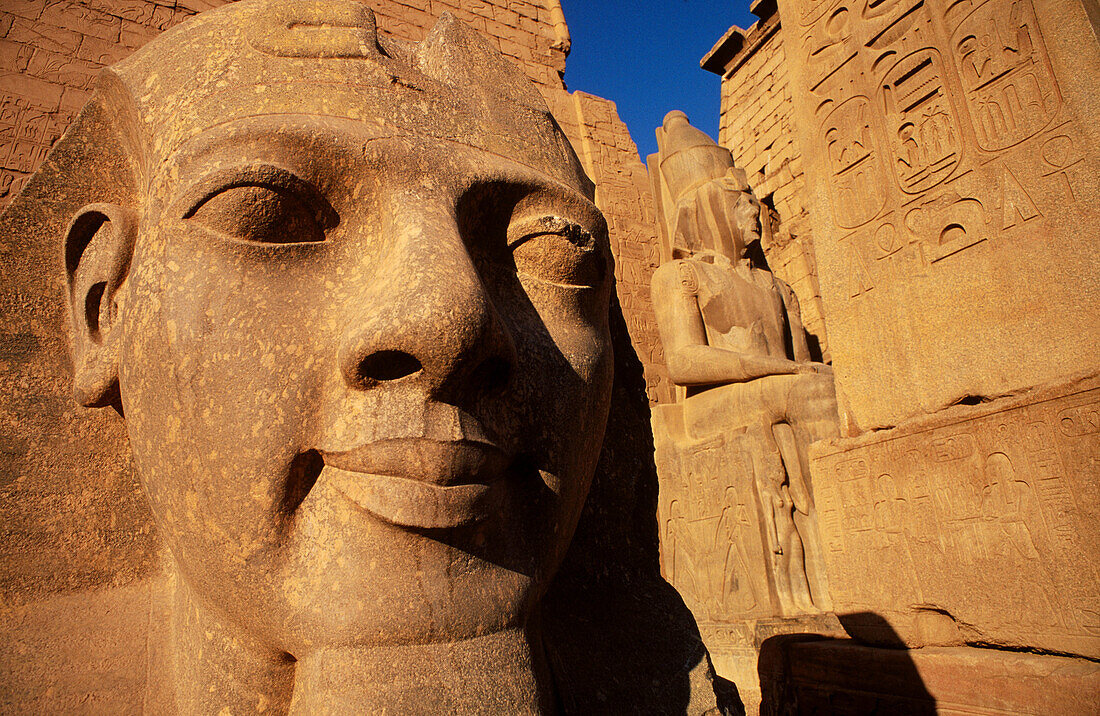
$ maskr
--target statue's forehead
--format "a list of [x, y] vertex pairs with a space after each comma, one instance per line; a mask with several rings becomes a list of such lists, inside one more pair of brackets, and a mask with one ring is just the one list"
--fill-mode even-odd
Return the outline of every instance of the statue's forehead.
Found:
[[193, 134], [161, 163], [160, 178], [194, 180], [197, 175], [230, 167], [272, 162], [289, 167], [302, 166], [306, 175], [331, 175], [334, 166], [343, 166], [345, 171], [353, 171], [347, 161], [367, 161], [372, 171], [383, 175], [390, 167], [401, 166], [405, 172], [412, 163], [420, 171], [446, 175], [460, 186], [472, 176], [540, 186], [588, 202], [583, 185], [562, 174], [557, 166], [534, 163], [512, 153], [502, 154], [477, 145], [459, 143], [435, 134], [412, 133], [377, 121], [328, 115], [292, 114], [250, 114], [226, 118], [223, 122]]
[[420, 45], [379, 46], [370, 10], [359, 2], [314, 2], [273, 3], [262, 0], [245, 0], [199, 16], [196, 21], [164, 34], [113, 69], [137, 104], [138, 121], [153, 163], [162, 162], [192, 137], [233, 117], [286, 114], [336, 117], [382, 126], [394, 134], [410, 134], [436, 138], [506, 156], [549, 172], [554, 178], [571, 185], [588, 182], [571, 149], [532, 84], [500, 56], [492, 57], [472, 30], [451, 19], [443, 21]]

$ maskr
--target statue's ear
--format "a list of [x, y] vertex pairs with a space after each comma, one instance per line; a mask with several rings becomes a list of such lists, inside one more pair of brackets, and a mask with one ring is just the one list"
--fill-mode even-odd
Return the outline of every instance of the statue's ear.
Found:
[[[53, 148], [19, 195], [0, 214], [0, 238], [8, 248], [0, 259], [5, 281], [0, 282], [0, 306], [20, 305], [23, 315], [33, 318], [40, 344], [53, 354], [65, 352], [64, 343], [71, 350], [76, 381], [75, 394], [81, 404], [92, 406], [117, 404], [117, 316], [136, 232], [135, 208], [141, 204], [137, 187], [143, 186], [143, 144], [129, 90], [110, 68], [102, 71], [95, 93]], [[45, 369], [28, 356], [26, 371]]]
[[82, 206], [71, 219], [65, 231], [64, 243], [70, 319], [72, 330], [75, 379], [74, 388], [75, 398], [86, 407], [98, 407], [116, 403], [119, 397], [118, 386], [119, 345], [122, 337], [119, 326], [120, 306], [125, 301], [124, 290], [137, 230], [136, 217], [131, 209], [114, 204], [95, 203]]

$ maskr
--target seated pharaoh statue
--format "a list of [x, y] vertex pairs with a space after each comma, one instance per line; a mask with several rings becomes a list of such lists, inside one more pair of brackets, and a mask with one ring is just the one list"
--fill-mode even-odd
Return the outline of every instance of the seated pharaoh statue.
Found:
[[[683, 112], [669, 112], [658, 134], [660, 152], [651, 168], [663, 207], [666, 259], [653, 275], [652, 296], [670, 378], [677, 387], [678, 402], [654, 412], [656, 441], [671, 438], [682, 458], [663, 472], [662, 493], [666, 475], [684, 473], [683, 495], [673, 488], [665, 514], [667, 564], [691, 562], [694, 574], [669, 577], [675, 585], [690, 580], [688, 601], [698, 617], [719, 620], [767, 613], [769, 601], [779, 617], [814, 613], [830, 609], [806, 453], [810, 442], [838, 435], [837, 408], [830, 366], [812, 361], [796, 298], [791, 287], [751, 261], [749, 249], [769, 229], [761, 214], [761, 206], [729, 152], [690, 124]], [[736, 438], [754, 495], [729, 496], [735, 462], [703, 461], [708, 449]], [[757, 521], [764, 536], [767, 569], [757, 569], [752, 547], [730, 526], [733, 512], [758, 511]], [[684, 452], [696, 454], [695, 464], [683, 457]], [[707, 524], [707, 535], [692, 535]], [[695, 488], [688, 477], [702, 481]]]
[[[3, 565], [6, 707], [21, 711], [182, 713], [701, 713], [722, 710], [692, 616], [658, 573], [655, 476], [647, 448], [644, 387], [616, 300], [607, 225], [593, 202], [594, 187], [534, 85], [474, 31], [446, 14], [419, 44], [380, 36], [368, 6], [347, 0], [242, 1], [200, 14], [103, 72], [92, 100], [0, 221], [5, 241], [4, 321], [27, 329], [26, 352], [6, 354], [18, 378], [4, 381], [5, 416], [19, 410], [40, 432], [23, 442], [6, 497], [24, 505]], [[60, 398], [64, 365], [46, 357], [65, 341], [67, 323], [76, 396], [85, 411]], [[791, 405], [774, 407], [775, 423], [788, 419], [809, 383], [790, 384]], [[699, 383], [726, 380], [690, 378], [708, 364], [700, 358], [677, 373]], [[771, 383], [752, 390], [772, 401]]]

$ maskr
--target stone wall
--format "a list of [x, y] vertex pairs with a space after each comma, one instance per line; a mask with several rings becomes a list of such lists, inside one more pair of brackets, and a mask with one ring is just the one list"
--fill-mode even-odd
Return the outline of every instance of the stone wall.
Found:
[[1094, 289], [1100, 265], [1097, 237], [1097, 159], [1100, 154], [1095, 87], [1100, 78], [1100, 46], [1082, 0], [964, 0], [957, 2], [880, 2], [865, 10], [862, 3], [785, 1], [779, 4], [788, 56], [794, 124], [807, 176], [803, 200], [811, 218], [817, 264], [838, 386], [852, 431], [878, 429], [961, 402], [984, 402], [1080, 372], [1100, 371], [1100, 323], [1082, 318], [1100, 312], [1100, 295]]
[[632, 341], [644, 368], [647, 392], [651, 403], [672, 399], [673, 387], [669, 380], [650, 296], [650, 284], [653, 272], [659, 263], [656, 213], [645, 167], [639, 160], [636, 146], [611, 101], [579, 91], [571, 94], [562, 92], [546, 93], [552, 110], [577, 152], [588, 174], [597, 185], [596, 201], [608, 219], [613, 253], [616, 259], [615, 271], [618, 296]]
[[502, 53], [516, 61], [534, 81], [546, 88], [561, 88], [570, 39], [558, 0], [386, 0], [369, 3], [375, 10], [380, 28], [385, 32], [409, 41], [419, 41], [442, 12], [450, 12], [480, 32], [498, 47]]
[[[800, 216], [799, 238], [811, 246], [835, 373], [844, 438], [814, 444], [810, 465], [833, 602], [845, 630], [863, 645], [839, 645], [852, 652], [853, 670], [824, 668], [808, 645], [785, 652], [788, 686], [803, 679], [820, 693], [794, 691], [771, 703], [812, 710], [826, 692], [834, 713], [873, 711], [855, 675], [888, 685], [877, 698], [881, 708], [897, 697], [942, 699], [982, 713], [1075, 713], [1095, 707], [1098, 651], [1096, 562], [1100, 420], [1097, 410], [1100, 330], [1097, 279], [1100, 274], [1100, 131], [1096, 122], [1100, 59], [1094, 2], [1074, 0], [757, 0], [752, 9], [761, 19], [748, 31], [732, 28], [702, 63], [723, 76], [722, 140], [757, 177], [758, 194], [772, 194], [782, 226], [791, 224], [795, 204], [782, 201], [778, 169], [789, 159]], [[1031, 674], [1076, 671], [1073, 697], [1056, 704]], [[961, 697], [958, 686], [1002, 677], [1019, 685], [1012, 696], [995, 689]], [[792, 282], [774, 248], [765, 249], [775, 272]], [[923, 695], [905, 693], [905, 668]], [[1016, 652], [1036, 651], [1025, 665]]]
[[174, 3], [157, 4], [143, 0], [109, 3], [92, 0], [85, 4], [39, 0], [11, 0], [0, 6], [0, 206], [4, 206], [17, 193], [88, 99], [99, 68], [129, 54], [155, 35], [192, 14], [192, 10]]
[[737, 165], [746, 170], [755, 192], [772, 211], [773, 238], [764, 249], [769, 266], [775, 274], [791, 285], [799, 299], [804, 324], [825, 355], [829, 351], [813, 252], [813, 237], [801, 198], [804, 182], [801, 152], [796, 140], [792, 123], [786, 59], [784, 54], [780, 20], [774, 0], [753, 3], [752, 10], [761, 19], [747, 30], [732, 26], [701, 62], [703, 68], [721, 75], [721, 111], [718, 143], [731, 150]]
[[[920, 647], [914, 661], [954, 663], [962, 644], [1083, 657], [1073, 664], [1096, 679], [1098, 582], [1096, 563], [1100, 418], [1097, 412], [1100, 324], [1084, 317], [1099, 314], [1100, 141], [1095, 88], [1100, 81], [1100, 50], [1088, 1], [1075, 0], [888, 0], [877, 2], [779, 0], [789, 74], [792, 117], [807, 176], [803, 200], [809, 214], [846, 438], [816, 445], [810, 461], [834, 603], [847, 632], [867, 644]], [[1004, 650], [968, 671], [965, 678], [1023, 668]], [[1078, 712], [1048, 703], [1033, 685], [1024, 712]], [[936, 657], [924, 649], [952, 646]]]

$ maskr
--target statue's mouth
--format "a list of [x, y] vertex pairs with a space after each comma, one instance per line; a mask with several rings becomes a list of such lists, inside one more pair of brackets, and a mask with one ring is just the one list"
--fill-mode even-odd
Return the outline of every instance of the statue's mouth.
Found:
[[325, 465], [319, 479], [328, 481], [345, 497], [358, 507], [382, 520], [399, 526], [418, 529], [445, 529], [471, 525], [484, 520], [498, 510], [504, 488], [504, 476], [510, 461], [505, 453], [492, 444], [469, 440], [441, 441], [423, 438], [402, 438], [383, 440], [346, 451], [322, 453]]

